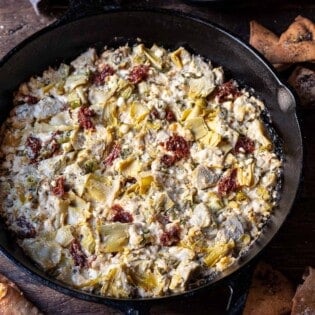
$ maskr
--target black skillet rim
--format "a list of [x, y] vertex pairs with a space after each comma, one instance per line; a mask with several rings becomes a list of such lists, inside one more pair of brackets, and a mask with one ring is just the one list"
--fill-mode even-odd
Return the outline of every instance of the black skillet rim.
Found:
[[[74, 297], [84, 300], [107, 304], [110, 306], [125, 310], [128, 307], [136, 307], [136, 304], [143, 303], [157, 302], [165, 299], [169, 300], [191, 296], [197, 293], [219, 284], [226, 282], [229, 286], [229, 281], [237, 274], [241, 273], [267, 245], [276, 234], [286, 219], [293, 205], [299, 187], [297, 187], [293, 201], [282, 222], [274, 231], [273, 235], [266, 237], [262, 248], [250, 248], [248, 255], [241, 257], [239, 262], [228, 268], [227, 272], [201, 285], [193, 289], [180, 293], [158, 297], [129, 299], [121, 298], [115, 298], [93, 294], [72, 288], [52, 278], [48, 275], [41, 275], [33, 271], [16, 258], [0, 244], [0, 251], [21, 269], [26, 272], [39, 282], [55, 290]], [[280, 79], [271, 65], [258, 51], [241, 40], [238, 36], [227, 30], [223, 27], [200, 17], [174, 10], [158, 8], [116, 8], [104, 9], [99, 8], [95, 12], [72, 17], [70, 16], [64, 19], [58, 20], [52, 24], [36, 32], [25, 39], [6, 54], [0, 61], [0, 71], [3, 64], [19, 51], [36, 38], [61, 26], [86, 18], [99, 15], [124, 12], [149, 12], [173, 16], [194, 21], [194, 22], [203, 24], [208, 27], [213, 28], [227, 36], [233, 41], [245, 48], [248, 52], [254, 55], [255, 59], [263, 65], [274, 78], [278, 82], [279, 86], [284, 88], [292, 97], [296, 106], [296, 99], [290, 88]], [[301, 182], [301, 174], [303, 159], [303, 152], [301, 152], [297, 167], [300, 171], [298, 175], [298, 182]], [[298, 132], [297, 137], [299, 138], [302, 147], [302, 140], [300, 128], [295, 110], [293, 114], [296, 121]], [[124, 307], [121, 303], [125, 303]]]

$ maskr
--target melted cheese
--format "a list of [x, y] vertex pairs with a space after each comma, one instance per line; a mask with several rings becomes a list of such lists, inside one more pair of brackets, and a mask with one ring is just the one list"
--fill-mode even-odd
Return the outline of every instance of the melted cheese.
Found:
[[[115, 50], [107, 49], [98, 57], [94, 49], [90, 49], [72, 62], [72, 68], [63, 64], [56, 70], [50, 68], [42, 74], [21, 85], [14, 99], [16, 105], [2, 130], [0, 177], [1, 195], [1, 214], [8, 226], [18, 237], [20, 246], [40, 266], [73, 287], [112, 297], [159, 296], [184, 291], [189, 284], [212, 273], [220, 272], [235, 262], [259, 236], [263, 225], [273, 209], [277, 195], [276, 187], [281, 169], [281, 162], [272, 149], [272, 143], [260, 118], [265, 105], [245, 90], [238, 90], [236, 82], [224, 83], [222, 67], [213, 68], [210, 62], [181, 48], [172, 53], [155, 45], [149, 49], [142, 44], [134, 47], [123, 46]], [[27, 104], [26, 92], [33, 97], [32, 104]]]

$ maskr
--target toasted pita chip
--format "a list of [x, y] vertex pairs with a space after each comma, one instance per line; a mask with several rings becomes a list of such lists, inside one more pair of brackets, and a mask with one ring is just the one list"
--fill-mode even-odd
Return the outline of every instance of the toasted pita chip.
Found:
[[43, 314], [39, 310], [26, 299], [23, 294], [15, 284], [2, 275], [0, 273], [0, 315], [38, 315]]
[[269, 265], [264, 263], [260, 263], [255, 270], [253, 278], [243, 313], [243, 315], [272, 315], [289, 314], [291, 309], [291, 300], [294, 295], [293, 285], [279, 272], [275, 270]]
[[300, 16], [299, 16], [295, 18], [295, 22], [293, 22], [285, 32], [281, 34], [279, 41], [279, 43], [296, 43], [304, 41], [314, 41], [315, 39], [315, 24], [310, 20], [304, 17]]
[[291, 75], [288, 80], [288, 83], [294, 88], [298, 95], [300, 99], [301, 103], [301, 105], [307, 107], [311, 107], [315, 106], [315, 71], [304, 67], [296, 67], [292, 74]]
[[297, 288], [295, 295], [293, 299], [293, 306], [291, 315], [300, 315], [315, 314], [315, 269], [309, 267], [306, 273], [303, 277], [304, 281], [304, 283]]
[[[271, 54], [272, 55], [273, 54], [274, 46], [278, 43], [279, 39], [278, 36], [257, 22], [253, 20], [253, 21], [250, 22], [250, 44], [254, 47], [260, 52], [269, 60]], [[281, 71], [286, 69], [291, 65], [289, 64], [283, 64], [279, 63], [277, 64], [273, 64], [273, 65], [277, 70]]]
[[[315, 60], [315, 42], [314, 40], [295, 42], [284, 42], [280, 43], [278, 37], [273, 33], [255, 21], [251, 21], [250, 26], [251, 29], [250, 34], [250, 44], [262, 53], [271, 63], [276, 64], [288, 64], [292, 63], [309, 61], [312, 62]], [[302, 23], [306, 23], [304, 19]]]
[[269, 30], [254, 20], [253, 19], [250, 23], [250, 44], [263, 54], [268, 60], [271, 55], [272, 57], [275, 44], [276, 46], [279, 40], [279, 37]]
[[311, 62], [315, 61], [315, 41], [305, 41], [296, 43], [279, 44], [275, 45], [273, 54], [269, 56], [269, 60], [273, 63], [288, 63], [307, 62], [307, 61]]

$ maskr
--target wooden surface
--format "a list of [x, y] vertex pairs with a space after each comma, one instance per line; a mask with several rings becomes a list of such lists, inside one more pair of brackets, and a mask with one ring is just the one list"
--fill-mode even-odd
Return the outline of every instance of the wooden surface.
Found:
[[[305, 147], [304, 175], [301, 190], [289, 217], [277, 235], [264, 252], [261, 257], [286, 275], [294, 284], [298, 284], [306, 266], [311, 265], [315, 268], [315, 108], [306, 110], [301, 109], [299, 114]], [[314, 1], [279, 2], [275, 1], [263, 4], [257, 2], [248, 8], [216, 8], [204, 6], [193, 6], [183, 2], [173, 0], [167, 1], [142, 0], [136, 2], [136, 5], [151, 6], [161, 6], [195, 14], [208, 19], [226, 28], [247, 41], [249, 32], [248, 24], [251, 19], [255, 19], [279, 34], [291, 23], [295, 16], [300, 14], [315, 20], [315, 6]], [[83, 301], [69, 297], [44, 286], [20, 270], [5, 257], [0, 254], [0, 272], [4, 274], [16, 282], [30, 299], [46, 314], [120, 314], [120, 312], [102, 305]], [[37, 16], [27, 0], [0, 0], [0, 58], [18, 43], [31, 34], [54, 21], [55, 16]], [[158, 305], [151, 310], [151, 314], [222, 314], [222, 311], [214, 311], [219, 307], [205, 294], [190, 299], [177, 302], [169, 302]], [[135, 5], [130, 1], [120, 1], [124, 5]], [[62, 13], [59, 7], [58, 14]]]

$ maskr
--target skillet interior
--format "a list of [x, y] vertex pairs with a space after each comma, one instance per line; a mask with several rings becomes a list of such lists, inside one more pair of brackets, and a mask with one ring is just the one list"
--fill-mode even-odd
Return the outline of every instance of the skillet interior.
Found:
[[[284, 165], [283, 184], [279, 206], [266, 225], [262, 235], [243, 258], [237, 263], [210, 281], [206, 285], [212, 284], [228, 276], [251, 260], [255, 255], [265, 247], [278, 230], [288, 214], [293, 203], [299, 183], [302, 163], [302, 144], [300, 132], [295, 113], [295, 100], [291, 93], [277, 78], [266, 62], [240, 41], [223, 30], [215, 26], [193, 18], [163, 11], [114, 11], [87, 17], [56, 27], [52, 26], [36, 34], [21, 44], [5, 58], [0, 65], [0, 121], [3, 122], [12, 105], [12, 91], [33, 74], [40, 73], [50, 65], [55, 65], [63, 61], [69, 61], [91, 46], [117, 46], [129, 40], [134, 41], [137, 36], [149, 44], [156, 43], [167, 48], [173, 48], [184, 45], [194, 52], [203, 55], [215, 63], [223, 66], [231, 76], [243, 84], [250, 86], [255, 89], [255, 94], [264, 101], [272, 117], [273, 125], [283, 142]], [[5, 254], [32, 273], [39, 277], [45, 284], [74, 296], [99, 302], [118, 302], [123, 300], [102, 297], [74, 290], [59, 282], [49, 277], [34, 265], [12, 241], [10, 237], [1, 224], [0, 235], [0, 246]]]

